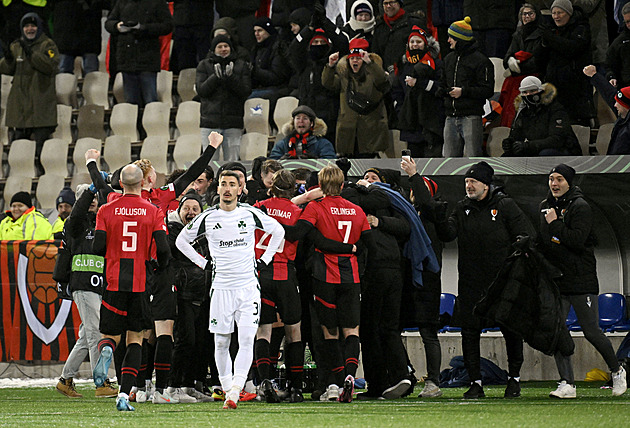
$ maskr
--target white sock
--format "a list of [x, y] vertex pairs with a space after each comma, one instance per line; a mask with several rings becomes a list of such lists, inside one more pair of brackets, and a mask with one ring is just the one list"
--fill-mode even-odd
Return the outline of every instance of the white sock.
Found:
[[476, 383], [480, 386], [482, 386], [482, 380], [476, 380], [475, 383]]
[[231, 390], [233, 385], [232, 362], [229, 352], [229, 350], [231, 335], [227, 333], [227, 335], [215, 333], [215, 359], [222, 388], [226, 393]]
[[238, 334], [239, 348], [234, 363], [234, 369], [233, 386], [239, 388], [239, 392], [242, 390], [246, 382], [248, 374], [250, 370], [253, 358], [254, 340], [258, 329], [254, 327], [243, 327], [239, 326]]

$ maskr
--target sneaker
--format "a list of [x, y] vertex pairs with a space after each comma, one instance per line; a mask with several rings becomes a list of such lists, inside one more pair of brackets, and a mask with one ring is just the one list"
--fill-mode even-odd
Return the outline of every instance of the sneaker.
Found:
[[189, 395], [181, 388], [168, 387], [167, 391], [170, 396], [175, 399], [180, 403], [186, 404], [197, 403], [197, 399]]
[[[73, 383], [73, 378], [69, 378], [65, 379], [61, 377], [58, 382], [56, 386], [56, 390], [68, 397], [73, 398], [81, 398], [84, 396], [76, 391], [74, 381]], [[625, 374], [624, 377], [625, 380]]]
[[504, 393], [504, 398], [516, 398], [521, 396], [521, 389], [520, 382], [513, 378], [509, 378], [507, 384], [507, 386]]
[[108, 378], [101, 387], [97, 387], [95, 391], [95, 397], [100, 398], [110, 398], [118, 396], [118, 388], [114, 387]]
[[238, 402], [239, 401], [245, 402], [254, 400], [257, 396], [257, 394], [255, 393], [249, 393], [244, 390], [242, 390], [239, 394]]
[[280, 400], [270, 380], [265, 378], [261, 384], [261, 389], [267, 403], [279, 403]]
[[212, 402], [214, 401], [212, 397], [201, 392], [196, 389], [197, 388], [191, 387], [187, 387], [183, 388], [183, 390], [186, 394], [190, 396], [195, 398], [198, 402]]
[[153, 395], [152, 402], [154, 404], [178, 404], [179, 402], [176, 398], [171, 396], [167, 391], [160, 392], [156, 390]]
[[411, 380], [404, 378], [394, 385], [384, 390], [382, 396], [386, 399], [396, 399], [401, 398], [403, 394], [407, 391], [411, 384]]
[[337, 401], [339, 397], [339, 388], [336, 384], [332, 384], [327, 387], [325, 392], [320, 395], [319, 400], [322, 401]]
[[474, 399], [481, 398], [485, 397], [485, 394], [483, 390], [483, 387], [476, 382], [473, 382], [468, 390], [463, 394], [463, 398], [466, 399]]
[[292, 387], [290, 390], [289, 396], [288, 398], [290, 403], [297, 403], [305, 401], [301, 389]]
[[93, 376], [94, 382], [97, 388], [103, 386], [107, 379], [107, 375], [112, 359], [113, 351], [110, 346], [104, 346], [102, 350], [98, 360], [94, 368], [93, 372]]
[[225, 393], [220, 386], [213, 386], [212, 398], [216, 401], [224, 401], [225, 399]]
[[135, 396], [137, 404], [138, 403], [143, 403], [147, 402], [148, 398], [149, 398], [148, 395], [147, 391], [143, 390], [139, 390], [137, 391], [136, 392], [136, 396]]
[[136, 409], [130, 405], [128, 395], [124, 393], [119, 393], [116, 402], [116, 406], [117, 410], [122, 411], [133, 411]]
[[426, 380], [424, 387], [418, 396], [420, 398], [436, 398], [442, 396], [442, 392], [439, 387], [436, 383], [430, 380]]
[[154, 394], [156, 390], [155, 386], [151, 380], [147, 380], [146, 382], [145, 380], [145, 389], [147, 397], [147, 401], [151, 401], [153, 398]]
[[339, 402], [344, 402], [348, 403], [352, 402], [354, 391], [354, 377], [351, 375], [347, 375], [346, 379], [345, 377], [343, 388], [338, 399]]
[[237, 393], [233, 388], [228, 395], [227, 393], [227, 395], [222, 409], [226, 409], [233, 410], [237, 408], [237, 404], [239, 400], [239, 393]]
[[563, 380], [559, 384], [557, 389], [549, 394], [550, 397], [553, 397], [563, 399], [576, 398], [576, 386], [569, 384]]
[[373, 400], [385, 400], [385, 396], [384, 398], [381, 393], [374, 392], [369, 389], [367, 391], [356, 394], [356, 399], [364, 401]]
[[613, 380], [612, 395], [615, 396], [619, 396], [625, 393], [627, 389], [626, 372], [623, 366], [621, 366], [617, 372], [612, 373], [612, 382]]

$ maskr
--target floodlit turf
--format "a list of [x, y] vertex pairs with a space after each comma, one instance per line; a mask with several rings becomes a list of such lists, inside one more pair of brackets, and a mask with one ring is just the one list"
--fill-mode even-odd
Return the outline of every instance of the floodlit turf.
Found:
[[55, 391], [54, 386], [43, 388], [0, 389], [0, 425], [27, 427], [36, 425], [59, 426], [88, 426], [107, 427], [111, 426], [174, 427], [218, 426], [234, 428], [267, 427], [297, 428], [315, 426], [327, 427], [358, 426], [363, 427], [408, 426], [419, 427], [484, 426], [623, 427], [630, 425], [630, 394], [612, 398], [610, 390], [602, 390], [597, 383], [578, 383], [578, 398], [574, 400], [550, 399], [547, 394], [556, 386], [549, 382], [529, 382], [523, 384], [523, 397], [516, 399], [502, 399], [504, 387], [496, 386], [485, 387], [486, 399], [464, 401], [461, 397], [465, 389], [444, 389], [444, 396], [437, 399], [416, 399], [421, 386], [417, 387], [414, 395], [403, 399], [387, 401], [355, 401], [349, 404], [313, 402], [309, 400], [299, 404], [269, 404], [257, 402], [240, 403], [237, 410], [222, 410], [222, 402], [172, 405], [134, 404], [136, 412], [117, 412], [114, 399], [97, 399], [93, 397], [93, 389], [86, 385], [79, 385], [78, 391], [84, 395], [84, 399], [70, 399]]

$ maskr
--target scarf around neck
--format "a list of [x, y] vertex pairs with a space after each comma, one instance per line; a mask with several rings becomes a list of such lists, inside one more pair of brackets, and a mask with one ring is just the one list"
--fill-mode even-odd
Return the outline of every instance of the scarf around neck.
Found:
[[288, 153], [292, 158], [296, 158], [300, 157], [304, 154], [308, 153], [307, 147], [308, 143], [308, 139], [312, 134], [312, 129], [302, 134], [295, 132], [289, 139], [288, 149]]

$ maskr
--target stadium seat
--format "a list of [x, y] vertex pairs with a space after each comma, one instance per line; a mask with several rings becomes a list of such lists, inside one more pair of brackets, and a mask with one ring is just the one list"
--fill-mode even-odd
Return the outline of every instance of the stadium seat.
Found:
[[599, 127], [597, 135], [595, 144], [598, 155], [606, 155], [610, 141], [612, 132], [615, 123], [606, 123], [608, 124], [603, 124]]
[[102, 106], [106, 109], [109, 109], [109, 99], [108, 94], [109, 76], [107, 73], [96, 71], [87, 74], [83, 80], [82, 93], [85, 100], [86, 104], [94, 104]]
[[581, 327], [578, 322], [577, 316], [573, 307], [571, 305], [571, 307], [567, 316], [566, 322], [567, 328], [571, 331], [581, 331]]
[[273, 115], [274, 122], [279, 132], [284, 124], [292, 120], [292, 111], [299, 105], [299, 101], [296, 97], [289, 96], [278, 98], [276, 105]]
[[124, 136], [130, 139], [130, 141], [138, 141], [139, 138], [137, 126], [138, 110], [138, 106], [134, 104], [124, 103], [118, 103], [112, 108], [112, 112], [110, 118], [110, 127], [114, 135], [120, 136]]
[[[440, 316], [444, 315], [448, 315], [452, 317], [454, 309], [455, 302], [456, 300], [456, 296], [450, 293], [441, 293], [440, 300]], [[440, 332], [458, 332], [462, 329], [458, 327], [451, 327], [447, 325], [440, 330]]]
[[77, 95], [77, 86], [78, 80], [76, 75], [68, 73], [58, 73], [55, 78], [55, 88], [58, 103], [68, 105], [74, 108], [78, 108]]
[[52, 133], [52, 138], [60, 139], [70, 143], [73, 141], [71, 125], [72, 117], [72, 107], [64, 104], [57, 104], [57, 126], [53, 134]]
[[247, 133], [254, 132], [268, 136], [269, 134], [269, 100], [258, 98], [249, 98], [244, 105], [244, 127]]
[[599, 324], [604, 331], [613, 331], [630, 330], [630, 322], [627, 316], [627, 304], [624, 296], [618, 293], [606, 293], [598, 296]]
[[502, 156], [504, 152], [502, 147], [502, 143], [504, 139], [508, 137], [510, 132], [510, 128], [508, 127], [499, 126], [491, 129], [488, 137], [486, 146], [486, 150], [489, 156], [494, 157], [498, 157]]
[[0, 111], [0, 145], [8, 145], [9, 141], [8, 130], [8, 128], [5, 123], [6, 109], [2, 108]]
[[180, 102], [192, 101], [197, 94], [195, 89], [196, 77], [196, 68], [188, 68], [181, 70], [178, 76], [177, 87], [177, 91], [180, 98]]
[[157, 89], [158, 101], [163, 102], [167, 104], [169, 108], [173, 106], [172, 88], [173, 82], [173, 72], [165, 70], [161, 70], [157, 75]]
[[121, 72], [118, 72], [115, 77], [112, 90], [116, 103], [122, 103], [126, 102], [125, 99], [123, 85], [123, 77]]
[[180, 169], [189, 167], [194, 161], [198, 159], [201, 153], [201, 139], [199, 135], [181, 135], [177, 140], [174, 147], [173, 156], [175, 163], [175, 167]]
[[72, 177], [71, 184], [71, 188], [74, 189], [80, 184], [92, 184], [92, 181], [89, 174], [90, 173], [75, 173]]
[[489, 57], [494, 67], [494, 93], [500, 92], [505, 79], [504, 74], [505, 69], [503, 63], [503, 59], [495, 57]]
[[11, 199], [16, 192], [24, 191], [30, 194], [32, 185], [32, 177], [18, 176], [11, 176], [6, 179], [4, 190], [4, 209], [9, 209], [9, 204]]
[[153, 102], [146, 105], [144, 111], [142, 118], [142, 124], [148, 137], [157, 136], [169, 139], [170, 135], [169, 121], [170, 117], [170, 107], [168, 104], [161, 102]]
[[42, 210], [51, 209], [56, 209], [56, 200], [57, 196], [65, 184], [65, 177], [53, 174], [45, 174], [39, 177], [36, 192], [36, 197], [39, 204], [39, 208]]
[[[98, 139], [92, 138], [84, 138], [77, 140], [74, 150], [73, 155], [74, 169], [73, 180], [74, 182], [74, 176], [78, 173], [88, 173], [87, 166], [86, 168], [85, 153], [90, 149], [95, 149], [101, 152], [102, 148], [102, 141]], [[91, 183], [91, 180], [88, 181]]]
[[104, 140], [106, 136], [104, 128], [104, 107], [99, 105], [91, 104], [87, 104], [80, 107], [77, 119], [78, 139], [89, 137]]
[[151, 162], [156, 172], [162, 174], [167, 174], [167, 163], [168, 141], [168, 137], [158, 136], [149, 136], [144, 141], [141, 149], [140, 156], [141, 159], [149, 159]]
[[108, 166], [110, 171], [112, 172], [125, 165], [131, 163], [131, 141], [128, 136], [120, 135], [112, 135], [107, 137], [104, 144], [104, 150], [103, 157]]
[[15, 140], [11, 143], [8, 155], [9, 172], [8, 177], [25, 177], [32, 178], [35, 174], [35, 141], [23, 139]]
[[4, 75], [0, 75], [1, 80], [0, 99], [0, 144], [7, 145], [9, 141], [8, 136], [8, 127], [5, 126], [6, 109], [8, 98], [9, 93], [11, 89], [12, 83], [12, 76], [6, 75], [2, 74]]
[[267, 157], [268, 145], [268, 136], [260, 133], [250, 132], [243, 135], [241, 140], [240, 149], [240, 160], [252, 160], [259, 156]]
[[582, 156], [589, 156], [590, 152], [590, 128], [585, 126], [579, 125], [571, 125], [572, 128], [575, 134], [578, 139], [580, 146], [582, 150]]
[[175, 120], [179, 136], [188, 135], [194, 135], [200, 140], [200, 103], [195, 101], [185, 101], [179, 104]]
[[[68, 149], [69, 143], [65, 140], [53, 138], [45, 141], [42, 150], [40, 159], [45, 171], [44, 177], [52, 175], [64, 177], [68, 176], [68, 169], [67, 165]], [[40, 178], [40, 183], [42, 179]]]

